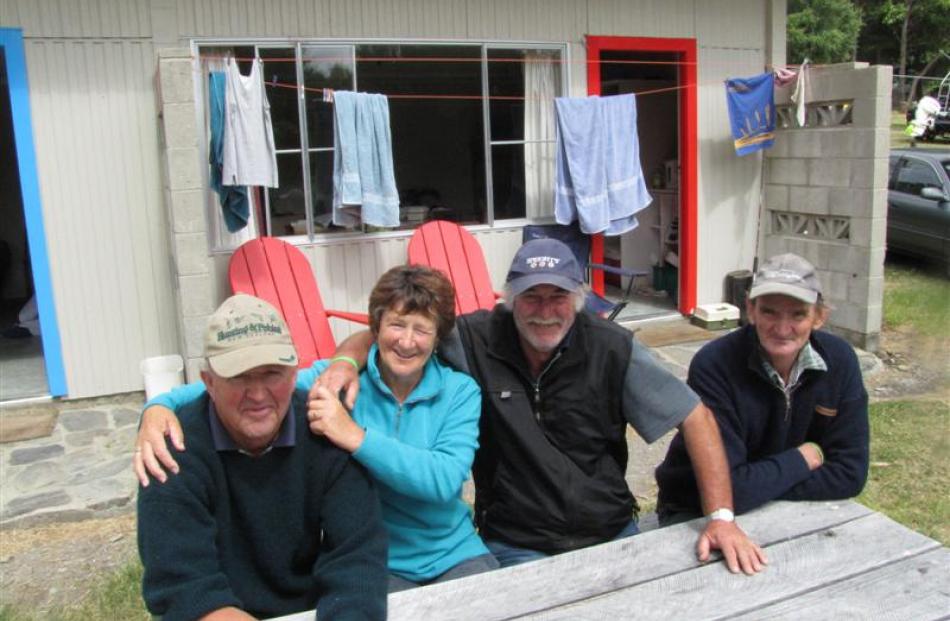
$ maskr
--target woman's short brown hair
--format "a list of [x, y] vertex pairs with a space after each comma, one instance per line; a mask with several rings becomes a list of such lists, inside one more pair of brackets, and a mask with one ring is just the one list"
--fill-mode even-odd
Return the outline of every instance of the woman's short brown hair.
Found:
[[378, 334], [382, 315], [387, 310], [394, 310], [404, 314], [409, 313], [419, 313], [429, 317], [437, 324], [437, 338], [442, 339], [453, 329], [455, 322], [455, 294], [454, 287], [444, 274], [437, 270], [417, 265], [404, 265], [391, 268], [379, 278], [369, 297], [369, 315], [370, 327], [374, 335]]

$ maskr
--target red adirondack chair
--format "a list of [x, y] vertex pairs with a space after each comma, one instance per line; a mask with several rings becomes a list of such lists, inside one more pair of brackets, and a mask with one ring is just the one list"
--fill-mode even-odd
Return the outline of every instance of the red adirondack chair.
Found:
[[439, 270], [446, 274], [455, 287], [457, 314], [463, 314], [482, 309], [492, 309], [500, 295], [493, 291], [483, 252], [478, 242], [466, 229], [452, 222], [437, 220], [433, 220], [416, 229], [409, 242], [408, 249], [409, 264], [425, 265]]
[[367, 314], [343, 312], [325, 309], [309, 261], [296, 247], [273, 237], [263, 237], [247, 241], [233, 253], [229, 265], [229, 279], [233, 292], [250, 294], [266, 300], [279, 309], [288, 325], [302, 368], [309, 367], [315, 360], [331, 357], [337, 347], [327, 318], [332, 316], [367, 324]]

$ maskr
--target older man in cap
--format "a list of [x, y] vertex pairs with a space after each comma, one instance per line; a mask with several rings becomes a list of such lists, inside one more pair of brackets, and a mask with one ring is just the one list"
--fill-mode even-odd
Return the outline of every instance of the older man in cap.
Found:
[[206, 365], [201, 375], [208, 392], [181, 410], [181, 423], [189, 440], [189, 450], [181, 455], [183, 471], [166, 484], [140, 487], [138, 502], [138, 541], [144, 569], [143, 595], [149, 610], [165, 619], [245, 619], [275, 616], [315, 608], [323, 619], [384, 619], [386, 615], [386, 541], [375, 491], [362, 468], [324, 438], [307, 432], [306, 392], [294, 390], [298, 360], [286, 326], [278, 311], [264, 300], [239, 293], [225, 301], [210, 318], [205, 339]]
[[[744, 513], [774, 499], [799, 500], [843, 499], [857, 495], [865, 483], [869, 462], [868, 400], [854, 348], [840, 338], [819, 330], [829, 317], [813, 265], [795, 254], [783, 254], [767, 260], [755, 275], [747, 303], [749, 325], [707, 344], [693, 357], [687, 381], [716, 416], [728, 456], [736, 511]], [[685, 439], [677, 435], [664, 461], [655, 472], [659, 486], [658, 511], [661, 524], [674, 523], [700, 514], [700, 502]]]

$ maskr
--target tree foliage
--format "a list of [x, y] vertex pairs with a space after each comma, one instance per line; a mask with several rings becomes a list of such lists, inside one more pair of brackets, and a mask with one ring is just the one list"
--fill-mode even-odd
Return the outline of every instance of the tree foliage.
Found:
[[813, 63], [824, 64], [848, 61], [853, 59], [862, 22], [860, 9], [850, 0], [789, 0], [787, 22], [788, 62], [798, 64], [808, 57]]
[[950, 0], [858, 0], [864, 16], [865, 24], [858, 42], [858, 59], [878, 64], [890, 64], [895, 66], [895, 74], [900, 66], [901, 54], [901, 32], [907, 19], [905, 73], [916, 75], [942, 51], [950, 54]]

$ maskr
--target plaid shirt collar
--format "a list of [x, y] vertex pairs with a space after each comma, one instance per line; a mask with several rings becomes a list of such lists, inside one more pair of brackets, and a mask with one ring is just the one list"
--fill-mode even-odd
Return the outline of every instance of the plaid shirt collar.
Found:
[[782, 390], [786, 391], [797, 385], [801, 376], [806, 370], [827, 371], [827, 365], [824, 360], [811, 344], [808, 340], [801, 349], [791, 370], [787, 386], [778, 371], [772, 365], [762, 351], [761, 360], [763, 368], [773, 384]]

